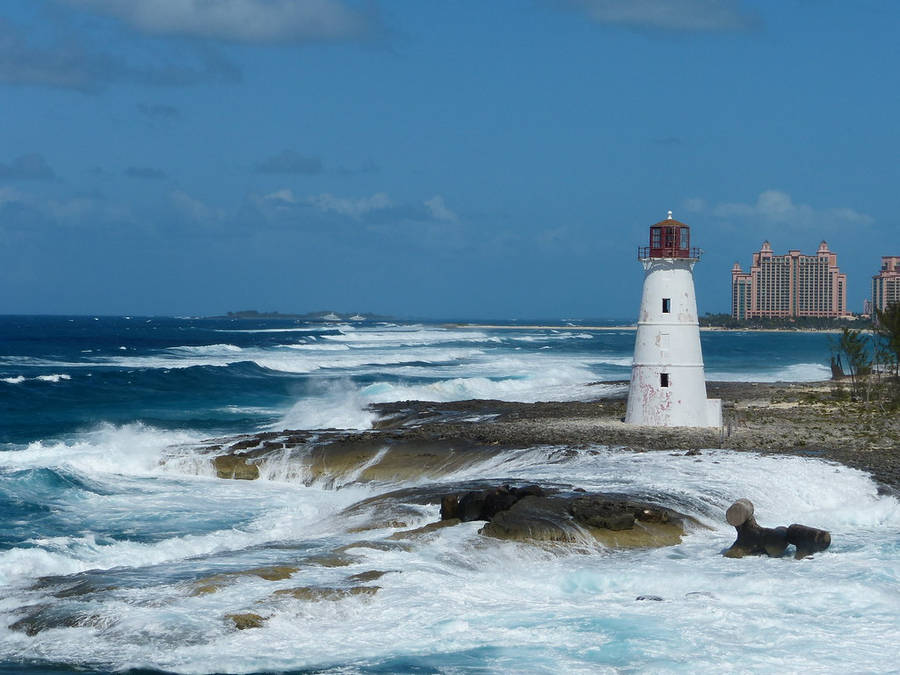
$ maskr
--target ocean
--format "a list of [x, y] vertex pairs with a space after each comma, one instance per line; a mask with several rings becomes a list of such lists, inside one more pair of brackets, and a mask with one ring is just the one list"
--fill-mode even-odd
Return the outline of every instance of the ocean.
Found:
[[[891, 646], [900, 643], [900, 504], [860, 471], [814, 458], [709, 450], [696, 457], [673, 452], [637, 453], [600, 444], [585, 448], [526, 447], [501, 452], [482, 464], [400, 482], [365, 482], [353, 471], [323, 481], [273, 461], [261, 467], [259, 481], [218, 480], [201, 441], [266, 430], [370, 429], [375, 417], [369, 404], [405, 400], [453, 401], [477, 398], [528, 402], [590, 400], [621, 389], [629, 376], [634, 332], [627, 329], [592, 330], [596, 322], [554, 321], [558, 328], [461, 327], [453, 323], [118, 317], [0, 317], [0, 672], [124, 671], [194, 673], [331, 672], [335, 673], [656, 672], [770, 671], [897, 672]], [[658, 495], [697, 521], [680, 545], [650, 550], [610, 551], [599, 546], [551, 548], [485, 539], [474, 521], [406, 540], [394, 534], [439, 520], [438, 505], [403, 502], [402, 490], [477, 480], [555, 484], [639, 495]], [[814, 333], [703, 332], [701, 336], [708, 380], [813, 381], [829, 378], [829, 335]], [[722, 513], [738, 497], [750, 498], [762, 525], [804, 523], [832, 531], [832, 548], [805, 560], [721, 557], [735, 537]], [[264, 618], [260, 627], [238, 631], [229, 615], [252, 613]], [[344, 593], [351, 578], [377, 578], [366, 592]], [[405, 522], [365, 525], [378, 507]]]

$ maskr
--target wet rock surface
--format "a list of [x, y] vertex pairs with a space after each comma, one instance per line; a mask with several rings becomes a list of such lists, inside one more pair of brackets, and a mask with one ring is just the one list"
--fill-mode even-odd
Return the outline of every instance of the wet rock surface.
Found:
[[665, 546], [679, 543], [688, 517], [670, 509], [620, 496], [607, 494], [594, 494], [575, 491], [549, 490], [537, 485], [518, 487], [503, 486], [443, 496], [441, 503], [441, 518], [465, 521], [482, 520], [488, 521], [479, 533], [495, 538], [520, 541], [576, 543], [594, 540], [611, 547], [622, 548]]
[[281, 565], [249, 569], [232, 572], [226, 572], [198, 579], [193, 583], [190, 594], [196, 596], [205, 595], [218, 592], [242, 577], [253, 576], [269, 581], [279, 581], [289, 578], [300, 569], [295, 566], [288, 566]]
[[877, 409], [841, 399], [841, 390], [831, 383], [710, 383], [707, 395], [724, 400], [726, 425], [721, 429], [661, 428], [624, 425], [625, 391], [591, 402], [518, 403], [488, 400], [475, 400], [444, 403], [409, 401], [373, 405], [380, 418], [371, 431], [359, 432], [333, 430], [268, 432], [225, 439], [212, 439], [204, 444], [217, 473], [222, 478], [251, 479], [259, 477], [259, 466], [275, 458], [298, 465], [298, 475], [304, 482], [339, 480], [352, 474], [355, 480], [384, 481], [439, 477], [495, 456], [498, 451], [544, 445], [580, 448], [603, 445], [642, 451], [678, 448], [693, 453], [712, 448], [795, 454], [837, 461], [870, 472], [888, 490], [896, 490], [900, 482], [900, 415], [895, 411]]
[[354, 586], [345, 588], [341, 587], [306, 586], [275, 591], [275, 596], [288, 596], [298, 600], [309, 602], [336, 601], [355, 596], [372, 596], [381, 588], [377, 586]]
[[230, 620], [238, 630], [242, 630], [254, 628], [259, 628], [263, 626], [265, 619], [259, 615], [254, 613], [237, 613], [233, 614], [228, 614], [225, 618]]

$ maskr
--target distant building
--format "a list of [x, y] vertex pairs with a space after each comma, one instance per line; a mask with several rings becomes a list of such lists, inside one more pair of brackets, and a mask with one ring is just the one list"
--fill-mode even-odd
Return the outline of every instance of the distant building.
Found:
[[798, 250], [791, 250], [785, 255], [775, 255], [769, 242], [765, 240], [760, 251], [754, 253], [752, 265], [747, 273], [743, 272], [739, 263], [735, 263], [732, 272], [732, 317], [739, 319], [770, 317], [812, 317], [835, 318], [849, 316], [846, 306], [846, 275], [841, 273], [837, 265], [837, 255], [828, 249], [827, 243], [822, 241], [815, 255], [804, 255]]
[[882, 262], [880, 273], [872, 277], [872, 302], [874, 309], [882, 311], [892, 304], [900, 304], [900, 256], [884, 256]]

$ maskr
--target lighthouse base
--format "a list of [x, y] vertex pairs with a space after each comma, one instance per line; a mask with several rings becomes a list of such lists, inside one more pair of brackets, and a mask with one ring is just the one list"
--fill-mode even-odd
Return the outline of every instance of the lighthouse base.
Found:
[[702, 368], [688, 368], [686, 373], [680, 373], [677, 381], [672, 377], [671, 386], [661, 386], [660, 367], [638, 367], [633, 370], [630, 386], [625, 420], [626, 424], [649, 426], [680, 427], [721, 427], [723, 418], [721, 399], [707, 399]]

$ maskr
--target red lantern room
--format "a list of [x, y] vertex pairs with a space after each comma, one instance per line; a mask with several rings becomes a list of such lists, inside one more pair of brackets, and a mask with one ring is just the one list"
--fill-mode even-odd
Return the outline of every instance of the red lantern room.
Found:
[[690, 249], [690, 227], [684, 223], [673, 219], [671, 210], [666, 219], [655, 224], [650, 227], [650, 235], [649, 246], [638, 248], [638, 259], [657, 258], [691, 258], [700, 259], [700, 250], [696, 248]]

